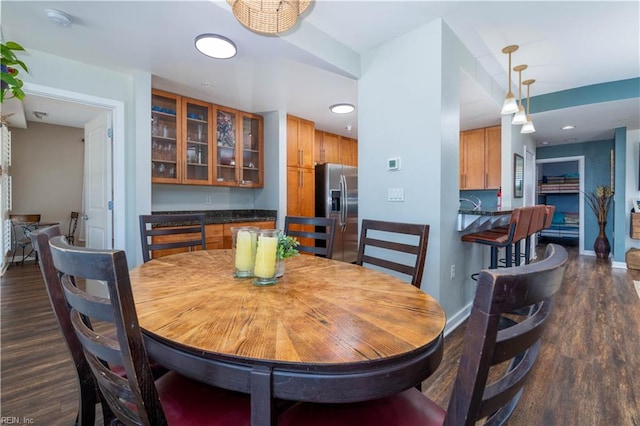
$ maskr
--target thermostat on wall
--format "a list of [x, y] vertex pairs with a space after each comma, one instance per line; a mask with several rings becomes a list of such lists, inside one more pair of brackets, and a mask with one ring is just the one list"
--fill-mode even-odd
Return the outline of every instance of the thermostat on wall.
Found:
[[388, 170], [399, 170], [400, 168], [400, 158], [390, 158], [392, 159], [388, 159]]

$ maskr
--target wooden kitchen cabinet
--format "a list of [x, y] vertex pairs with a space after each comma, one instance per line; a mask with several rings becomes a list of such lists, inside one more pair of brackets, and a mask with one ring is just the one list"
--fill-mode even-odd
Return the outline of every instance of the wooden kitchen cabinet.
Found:
[[212, 185], [212, 153], [213, 139], [211, 136], [213, 133], [213, 120], [212, 105], [202, 101], [185, 98], [182, 98], [181, 119], [182, 117], [181, 157], [180, 162], [181, 178], [181, 182], [185, 184], [208, 185]]
[[232, 249], [232, 237], [231, 228], [235, 227], [239, 227], [248, 226], [257, 227], [261, 229], [275, 229], [275, 221], [253, 221], [251, 222], [242, 222], [228, 223], [219, 226], [223, 226], [223, 241], [222, 248], [227, 249]]
[[152, 183], [160, 183], [225, 186], [264, 187], [263, 157], [263, 116], [228, 108], [154, 89], [152, 93]]
[[[206, 249], [221, 249], [223, 244], [222, 234], [223, 232], [223, 224], [209, 224], [205, 226], [205, 231]], [[194, 239], [194, 234], [173, 234], [169, 235], [160, 235], [151, 237], [154, 244], [192, 240]], [[156, 250], [152, 252], [152, 258], [156, 258], [178, 253], [201, 249], [198, 247], [184, 247], [182, 248], [176, 248], [161, 250]], [[171, 227], [171, 229], [181, 228], [179, 227]]]
[[[230, 249], [232, 245], [231, 227], [254, 226], [263, 229], [275, 229], [275, 221], [253, 221], [251, 222], [239, 222], [220, 224], [209, 224], [205, 225], [206, 250], [217, 249]], [[151, 237], [154, 243], [183, 241], [193, 239], [193, 234], [173, 234], [175, 235], [155, 236]], [[200, 250], [198, 247], [187, 247], [183, 248], [177, 248], [162, 250], [157, 250], [152, 253], [152, 257], [156, 258], [172, 254], [189, 251], [189, 249]]]
[[469, 190], [498, 189], [501, 185], [501, 126], [495, 126], [493, 127], [483, 128], [460, 132], [460, 189]]
[[313, 169], [307, 169], [295, 167], [287, 167], [287, 215], [296, 216], [315, 217], [315, 174]]
[[343, 164], [352, 166], [357, 167], [358, 163], [358, 144], [356, 139], [340, 136], [340, 163]]
[[357, 139], [350, 138], [327, 132], [315, 130], [315, 146], [314, 157], [316, 164], [320, 164], [331, 163], [357, 166]]
[[287, 115], [287, 165], [293, 167], [314, 168], [314, 148], [315, 126], [313, 122], [300, 118], [289, 115]]
[[181, 129], [180, 111], [182, 99], [179, 95], [153, 90], [152, 95], [152, 109], [151, 114], [152, 122], [151, 126], [152, 148], [151, 156], [152, 166], [152, 183], [181, 183], [182, 164], [183, 148], [181, 141], [182, 134]]
[[215, 166], [214, 185], [225, 186], [260, 187], [264, 186], [263, 155], [263, 116], [240, 111], [220, 106], [217, 106], [215, 111], [217, 138], [214, 159]]
[[340, 136], [338, 135], [318, 130], [315, 130], [314, 153], [314, 159], [316, 164], [334, 163], [338, 164], [341, 162], [340, 157]]

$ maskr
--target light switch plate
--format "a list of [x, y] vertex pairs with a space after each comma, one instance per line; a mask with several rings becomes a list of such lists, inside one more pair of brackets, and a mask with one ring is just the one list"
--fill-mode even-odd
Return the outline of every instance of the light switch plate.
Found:
[[388, 191], [388, 201], [395, 202], [403, 202], [404, 200], [404, 188], [389, 188]]

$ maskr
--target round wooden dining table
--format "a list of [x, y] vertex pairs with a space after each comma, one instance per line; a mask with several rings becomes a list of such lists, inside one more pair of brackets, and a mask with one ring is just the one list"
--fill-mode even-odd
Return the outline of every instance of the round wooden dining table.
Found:
[[152, 260], [131, 270], [130, 275], [137, 314], [148, 354], [158, 363], [191, 378], [224, 388], [251, 394], [252, 425], [277, 425], [276, 400], [320, 402], [354, 402], [384, 397], [418, 385], [435, 370], [441, 361], [443, 332], [446, 320], [442, 307], [429, 295], [398, 278], [379, 271], [343, 262], [306, 255], [296, 256], [285, 261], [286, 272], [274, 286], [255, 286], [251, 279], [234, 278], [231, 250], [208, 250], [177, 254]]

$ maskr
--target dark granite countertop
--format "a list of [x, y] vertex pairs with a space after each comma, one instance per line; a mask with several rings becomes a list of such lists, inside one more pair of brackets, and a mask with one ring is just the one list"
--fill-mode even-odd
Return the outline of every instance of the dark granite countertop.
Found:
[[484, 209], [480, 210], [464, 209], [459, 209], [458, 214], [465, 214], [485, 216], [507, 215], [512, 213], [512, 210], [494, 209]]
[[[193, 211], [156, 211], [151, 214], [181, 214], [204, 213], [206, 214], [206, 224], [219, 224], [243, 222], [274, 221], [277, 219], [277, 211], [273, 210], [220, 210], [198, 211], [191, 210]], [[177, 224], [165, 224], [168, 226]]]

